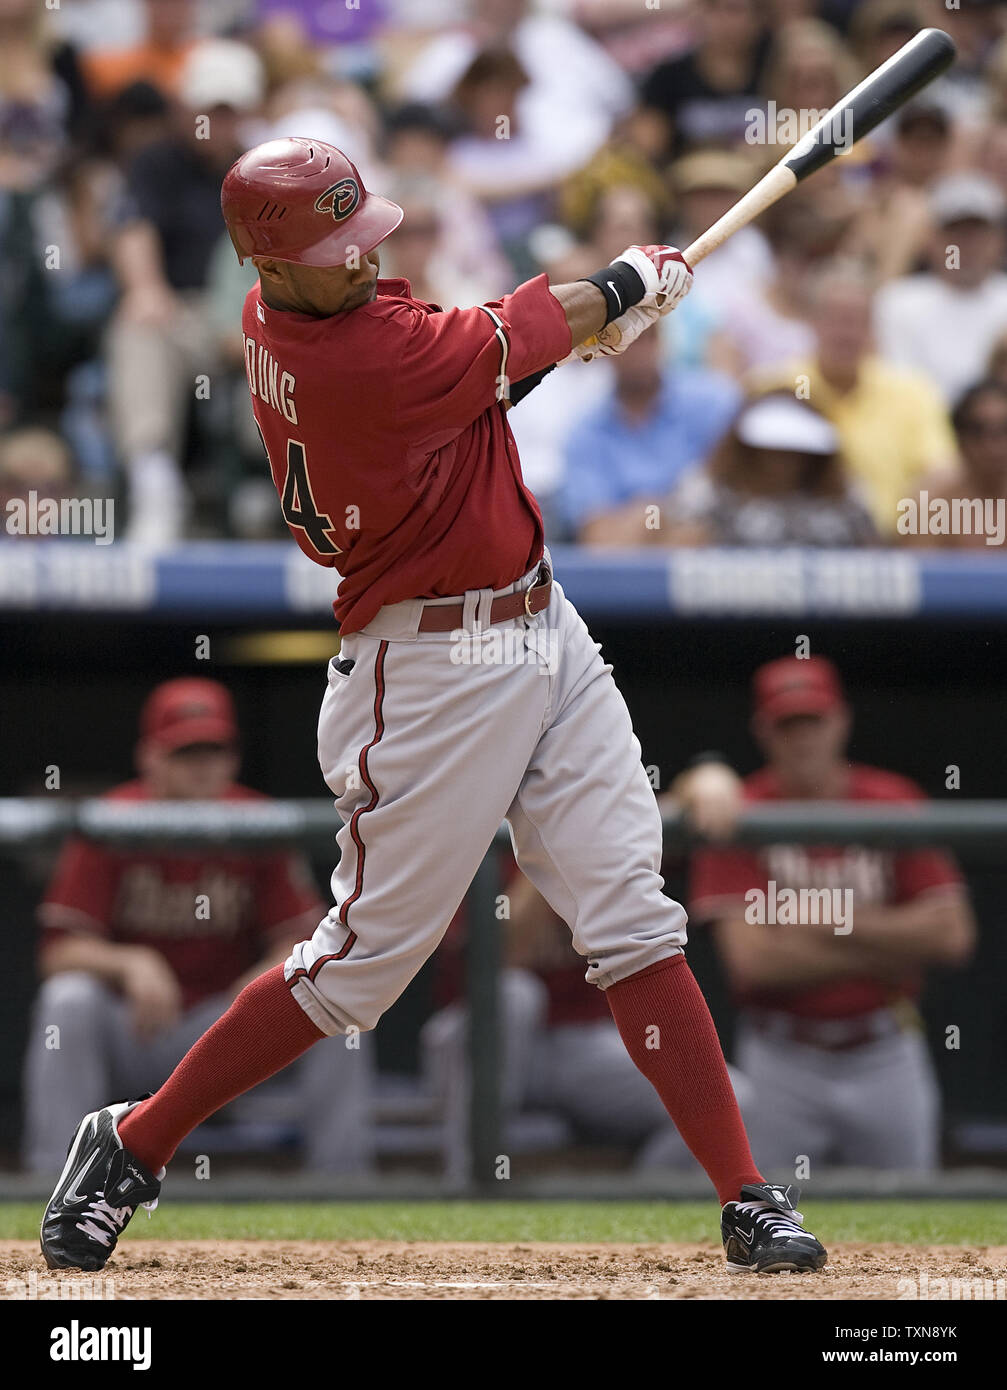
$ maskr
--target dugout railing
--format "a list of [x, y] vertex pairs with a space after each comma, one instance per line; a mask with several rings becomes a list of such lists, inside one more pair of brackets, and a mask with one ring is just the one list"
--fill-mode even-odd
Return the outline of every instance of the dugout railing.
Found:
[[[58, 802], [48, 798], [0, 798], [0, 854], [16, 855], [75, 833], [97, 842], [126, 847], [156, 844], [159, 848], [325, 846], [336, 862], [338, 821], [331, 802], [325, 799], [280, 800], [250, 805], [227, 802], [166, 802], [124, 803], [95, 798]], [[753, 845], [773, 843], [851, 843], [890, 848], [936, 845], [961, 852], [970, 862], [1002, 864], [1007, 843], [1007, 800], [962, 800], [957, 802], [908, 804], [782, 803], [748, 808], [738, 821], [732, 843]], [[501, 827], [470, 888], [466, 957], [466, 988], [470, 1025], [469, 1172], [453, 1178], [476, 1190], [494, 1191], [501, 1150], [500, 1023], [497, 985], [502, 959], [498, 905], [502, 889], [500, 850], [510, 842], [506, 827]], [[665, 846], [684, 850], [699, 843], [682, 816], [673, 813], [664, 819]]]

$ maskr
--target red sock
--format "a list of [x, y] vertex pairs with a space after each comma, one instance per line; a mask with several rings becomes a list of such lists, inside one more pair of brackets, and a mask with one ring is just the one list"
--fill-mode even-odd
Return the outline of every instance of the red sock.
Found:
[[242, 1093], [288, 1065], [324, 1036], [296, 1001], [284, 979], [283, 965], [277, 965], [247, 986], [227, 1010], [191, 1048], [156, 1094], [129, 1112], [117, 1126], [122, 1143], [154, 1174], [169, 1161], [182, 1139], [211, 1114]]
[[682, 1137], [715, 1186], [721, 1204], [739, 1199], [742, 1184], [764, 1181], [755, 1165], [711, 1014], [683, 954], [654, 964], [611, 986], [604, 992], [623, 1040], [636, 1066], [656, 1089]]

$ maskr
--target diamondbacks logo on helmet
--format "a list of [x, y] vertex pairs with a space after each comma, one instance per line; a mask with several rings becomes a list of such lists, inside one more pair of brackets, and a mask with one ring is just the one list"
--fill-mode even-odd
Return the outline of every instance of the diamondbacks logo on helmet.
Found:
[[314, 205], [316, 210], [322, 213], [329, 212], [335, 222], [341, 222], [351, 215], [358, 206], [361, 196], [360, 186], [355, 178], [347, 176], [329, 187], [319, 196]]

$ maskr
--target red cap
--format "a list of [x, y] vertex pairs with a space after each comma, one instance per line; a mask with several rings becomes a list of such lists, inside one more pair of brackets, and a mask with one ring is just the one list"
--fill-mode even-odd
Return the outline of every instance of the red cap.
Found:
[[200, 678], [179, 678], [162, 684], [155, 688], [146, 701], [141, 714], [141, 737], [167, 751], [202, 743], [230, 745], [238, 741], [238, 729], [233, 702], [229, 691], [218, 682]]
[[775, 722], [797, 715], [819, 715], [846, 708], [838, 671], [831, 661], [821, 657], [784, 657], [765, 664], [755, 672], [753, 685], [756, 714]]

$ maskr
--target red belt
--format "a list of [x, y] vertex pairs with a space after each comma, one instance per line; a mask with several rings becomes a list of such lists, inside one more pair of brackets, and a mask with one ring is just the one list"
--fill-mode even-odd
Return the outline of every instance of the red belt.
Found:
[[[492, 601], [489, 620], [491, 625], [522, 617], [532, 618], [546, 608], [551, 597], [552, 577], [548, 565], [543, 562], [534, 584], [527, 589], [499, 597]], [[424, 632], [444, 632], [463, 628], [464, 619], [464, 604], [437, 605], [427, 603], [421, 616], [418, 630]]]

